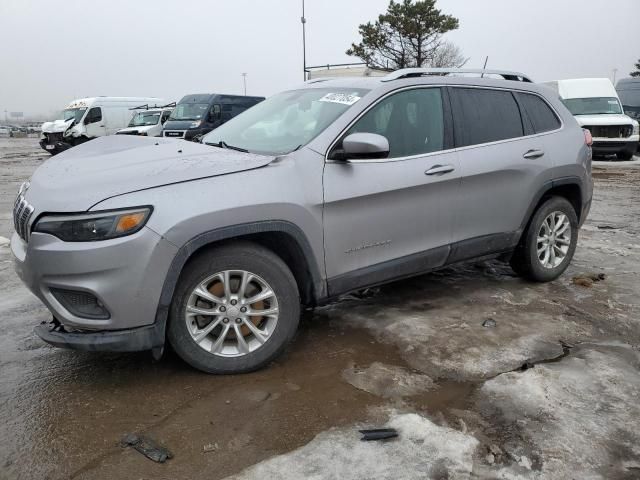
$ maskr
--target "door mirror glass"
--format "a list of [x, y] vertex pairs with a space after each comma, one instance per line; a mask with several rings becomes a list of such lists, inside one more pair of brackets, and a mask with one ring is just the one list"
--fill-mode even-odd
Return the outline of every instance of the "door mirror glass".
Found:
[[378, 159], [387, 158], [390, 150], [387, 138], [381, 135], [372, 133], [353, 133], [344, 138], [342, 142], [342, 150], [334, 152], [338, 154], [336, 159], [346, 160], [351, 159]]

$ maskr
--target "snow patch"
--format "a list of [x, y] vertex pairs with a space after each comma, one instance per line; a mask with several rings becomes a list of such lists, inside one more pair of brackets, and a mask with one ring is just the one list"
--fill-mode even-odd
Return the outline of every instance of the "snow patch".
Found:
[[228, 479], [237, 480], [266, 480], [270, 479], [287, 480], [317, 480], [321, 479], [352, 480], [422, 479], [438, 478], [461, 479], [470, 478], [473, 465], [473, 456], [479, 442], [475, 437], [447, 427], [439, 426], [417, 414], [392, 414], [387, 426], [399, 430], [398, 439], [384, 442], [362, 442], [356, 428], [351, 429], [329, 430], [318, 435], [308, 444], [296, 450], [261, 462]]

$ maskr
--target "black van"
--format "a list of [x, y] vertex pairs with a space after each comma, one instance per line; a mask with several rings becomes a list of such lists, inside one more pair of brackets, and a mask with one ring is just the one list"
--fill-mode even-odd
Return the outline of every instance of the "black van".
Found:
[[191, 140], [207, 133], [256, 104], [262, 101], [265, 97], [255, 97], [220, 94], [192, 94], [182, 98], [163, 127], [162, 137], [179, 138]]

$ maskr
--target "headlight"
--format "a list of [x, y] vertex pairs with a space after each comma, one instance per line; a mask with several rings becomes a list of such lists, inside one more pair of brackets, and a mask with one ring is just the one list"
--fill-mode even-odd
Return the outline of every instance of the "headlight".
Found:
[[636, 122], [633, 128], [633, 132], [632, 135], [640, 135], [640, 123]]
[[200, 126], [202, 122], [200, 119], [199, 121], [195, 121], [190, 124], [190, 128], [196, 128]]
[[137, 232], [145, 225], [152, 211], [151, 206], [132, 209], [113, 211], [105, 211], [88, 214], [60, 215], [47, 215], [38, 220], [33, 229], [34, 232], [47, 233], [67, 242], [100, 241], [129, 235]]

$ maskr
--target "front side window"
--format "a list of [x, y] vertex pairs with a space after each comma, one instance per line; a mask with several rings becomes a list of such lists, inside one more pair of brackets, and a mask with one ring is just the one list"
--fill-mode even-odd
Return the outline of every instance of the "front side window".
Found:
[[98, 122], [102, 120], [102, 113], [100, 107], [94, 107], [89, 110], [89, 111], [86, 116], [84, 122], [85, 124], [89, 124]]
[[205, 103], [185, 103], [177, 105], [170, 116], [170, 120], [187, 121], [194, 121], [203, 119], [209, 109], [209, 104]]
[[532, 124], [535, 133], [541, 133], [555, 130], [561, 127], [561, 123], [555, 113], [543, 99], [535, 95], [522, 93], [517, 93], [518, 98], [524, 108], [528, 117]]
[[373, 133], [381, 135], [387, 138], [390, 147], [389, 158], [395, 158], [429, 153], [443, 150], [444, 142], [444, 119], [442, 97], [442, 92], [440, 88], [422, 88], [399, 92], [391, 95], [381, 101], [366, 113], [346, 132], [345, 136], [354, 133]]
[[134, 115], [129, 123], [128, 127], [149, 126], [156, 125], [160, 117], [160, 112], [139, 112]]
[[510, 91], [473, 88], [457, 88], [452, 88], [452, 101], [455, 105], [456, 125], [456, 144], [461, 147], [482, 144], [521, 137], [524, 133], [520, 111], [513, 95]]
[[613, 114], [622, 114], [623, 110], [618, 99], [614, 97], [595, 97], [593, 98], [585, 98], [563, 99], [562, 100], [565, 105], [572, 114], [573, 115], [590, 115]]
[[[218, 145], [222, 143], [252, 152], [273, 155], [289, 153], [307, 144], [318, 135], [348, 109], [359, 101], [369, 91], [361, 89], [327, 88], [309, 88], [280, 93], [269, 98], [230, 120], [204, 137], [203, 143]], [[227, 113], [223, 106], [223, 120]]]

